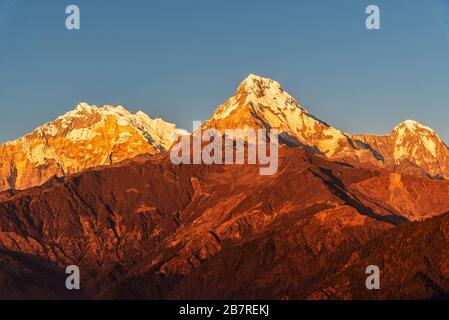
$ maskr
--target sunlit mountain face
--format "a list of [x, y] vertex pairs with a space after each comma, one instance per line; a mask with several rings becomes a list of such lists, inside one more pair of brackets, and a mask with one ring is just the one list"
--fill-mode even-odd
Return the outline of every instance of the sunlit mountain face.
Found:
[[[72, 111], [39, 127], [20, 139], [0, 145], [0, 278], [0, 298], [179, 299], [418, 299], [443, 298], [449, 295], [449, 213], [448, 148], [434, 130], [415, 121], [405, 120], [386, 135], [355, 134], [342, 131], [312, 115], [275, 80], [251, 74], [241, 82], [233, 96], [216, 108], [211, 117], [199, 127], [203, 132], [212, 129], [225, 137], [227, 129], [241, 129], [242, 135], [253, 129], [275, 130], [279, 133], [278, 168], [273, 175], [260, 175], [260, 163], [191, 164], [174, 164], [169, 153], [182, 137], [190, 137], [189, 133], [161, 119], [154, 119], [142, 112], [132, 113], [120, 106], [95, 107], [82, 102]], [[75, 264], [81, 271], [82, 289], [73, 293], [64, 288], [65, 268]], [[382, 272], [382, 290], [367, 290], [365, 268], [375, 264]]]
[[[274, 80], [250, 74], [238, 87], [234, 95], [216, 109], [211, 118], [203, 123], [202, 130], [215, 129], [224, 135], [226, 129], [241, 129], [244, 135], [248, 129], [277, 129], [282, 144], [288, 147], [302, 147], [314, 154], [359, 166], [383, 168], [392, 171], [437, 179], [448, 178], [449, 150], [435, 131], [415, 121], [407, 120], [398, 125], [388, 135], [357, 135], [341, 131], [318, 119], [307, 111]], [[141, 111], [133, 114], [121, 106], [91, 106], [86, 103], [80, 103], [75, 109], [37, 128], [32, 132], [17, 140], [0, 145], [0, 159], [2, 164], [0, 174], [1, 190], [19, 190], [40, 185], [54, 176], [60, 177], [94, 167], [113, 164], [144, 154], [155, 154], [168, 151], [179, 137], [190, 134], [161, 119], [153, 119]]]
[[75, 109], [58, 118], [39, 127], [32, 132], [17, 140], [0, 145], [0, 190], [14, 189], [19, 190], [42, 184], [53, 176], [59, 177], [93, 167], [104, 165], [110, 165], [145, 153], [154, 154], [168, 150], [178, 134], [182, 134], [183, 130], [178, 130], [175, 125], [168, 123], [161, 119], [152, 119], [143, 112], [131, 113], [121, 106], [105, 106], [101, 107], [91, 106], [86, 103], [80, 103]]

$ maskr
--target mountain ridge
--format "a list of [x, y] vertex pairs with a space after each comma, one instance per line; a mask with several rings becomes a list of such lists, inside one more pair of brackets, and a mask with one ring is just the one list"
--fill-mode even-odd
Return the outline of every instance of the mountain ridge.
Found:
[[[364, 297], [377, 294], [361, 289], [358, 279], [365, 276], [363, 263], [378, 263], [382, 268], [382, 255], [372, 249], [379, 240], [389, 260], [384, 268], [392, 268], [388, 283], [399, 281], [397, 292], [386, 291], [381, 297], [431, 297], [449, 291], [444, 279], [447, 267], [438, 263], [445, 258], [444, 244], [449, 242], [448, 224], [449, 201], [446, 196], [449, 182], [411, 177], [391, 177], [391, 173], [348, 166], [313, 154], [301, 148], [281, 148], [279, 172], [273, 176], [260, 176], [255, 165], [226, 166], [222, 165], [177, 166], [172, 164], [167, 154], [147, 155], [114, 165], [84, 171], [64, 178], [47, 185], [21, 191], [0, 199], [0, 285], [17, 298], [45, 298], [50, 293], [56, 297], [71, 296], [67, 291], [58, 292], [58, 283], [64, 283], [63, 270], [69, 264], [78, 265], [82, 271], [84, 297], [95, 299], [198, 299], [209, 297], [220, 299], [314, 299]], [[409, 268], [404, 278], [394, 276], [400, 272], [394, 262], [395, 248], [389, 246], [390, 241], [403, 244], [400, 265], [416, 264], [417, 268]], [[422, 239], [428, 239], [432, 245], [428, 251], [414, 252], [410, 240], [415, 233], [423, 234], [412, 242], [424, 247]], [[416, 197], [415, 192], [424, 187], [439, 197]], [[441, 289], [435, 290], [427, 286], [426, 278], [433, 279]], [[375, 255], [368, 260], [362, 249], [367, 247]], [[426, 256], [433, 260], [432, 268], [421, 262]], [[437, 237], [427, 231], [428, 225], [439, 232]], [[25, 254], [34, 264], [17, 258]], [[12, 262], [15, 266], [13, 282], [10, 275]], [[423, 279], [415, 277], [415, 271], [424, 275]], [[404, 225], [407, 232], [395, 232]], [[393, 188], [394, 197], [390, 198], [389, 188]], [[409, 206], [404, 206], [401, 199], [407, 199]], [[233, 274], [234, 281], [229, 281], [229, 271]], [[411, 261], [401, 259], [408, 256], [414, 257]], [[429, 216], [429, 207], [436, 210]], [[350, 274], [343, 273], [348, 268], [352, 270]], [[391, 235], [399, 234], [399, 240]], [[34, 280], [28, 283], [31, 274]]]
[[[449, 149], [434, 130], [413, 120], [406, 120], [395, 126], [389, 134], [379, 135], [347, 133], [335, 128], [314, 116], [301, 106], [298, 101], [285, 91], [279, 82], [250, 73], [240, 84], [234, 94], [223, 104], [217, 107], [210, 119], [203, 123], [202, 129], [214, 128], [223, 134], [226, 129], [243, 129], [243, 133], [250, 128], [278, 129], [280, 142], [290, 147], [302, 147], [316, 154], [335, 160], [358, 166], [384, 168], [393, 172], [399, 172], [437, 179], [449, 179]], [[92, 106], [87, 103], [79, 103], [75, 109], [37, 128], [32, 132], [18, 139], [0, 145], [0, 191], [11, 189], [23, 189], [41, 184], [53, 176], [60, 176], [100, 165], [109, 165], [146, 153], [153, 154], [169, 151], [177, 136], [190, 134], [161, 119], [153, 119], [142, 112], [131, 113], [122, 106]]]
[[143, 112], [131, 113], [121, 106], [116, 107], [108, 105], [102, 107], [92, 106], [86, 103], [79, 103], [75, 109], [37, 128], [32, 132], [18, 139], [0, 145], [0, 190], [13, 189], [23, 189], [41, 184], [53, 176], [60, 176], [100, 165], [108, 165], [146, 153], [153, 154], [165, 151], [171, 146], [177, 135], [186, 133], [175, 126], [160, 119], [152, 119]]
[[254, 128], [277, 129], [280, 135], [280, 141], [289, 146], [302, 146], [315, 153], [323, 155], [331, 159], [357, 165], [381, 167], [396, 172], [401, 172], [434, 178], [449, 178], [449, 149], [434, 130], [414, 120], [406, 120], [395, 126], [389, 134], [382, 135], [360, 134], [352, 134], [337, 129], [314, 116], [305, 109], [290, 95], [285, 91], [280, 83], [251, 73], [238, 87], [234, 95], [216, 109], [211, 118], [203, 124], [203, 128], [214, 128], [223, 133], [228, 128]]
[[[167, 150], [172, 142], [162, 138], [183, 133], [170, 124], [157, 135], [161, 123], [141, 113], [131, 114], [122, 107], [105, 106], [99, 114], [97, 107], [81, 104], [68, 116], [61, 116], [56, 124], [48, 123], [34, 131], [36, 141], [55, 138], [62, 132], [66, 143], [92, 143], [96, 137], [95, 125], [102, 122], [100, 136], [120, 139], [120, 133], [129, 132], [134, 140], [124, 142], [124, 151], [135, 142], [137, 152], [118, 161], [64, 173], [32, 188], [0, 193], [0, 286], [7, 298], [168, 299], [334, 299], [442, 298], [449, 294], [447, 247], [449, 240], [449, 180], [430, 179], [423, 164], [404, 163], [403, 159], [392, 168], [388, 167], [388, 154], [394, 159], [395, 149], [409, 154], [409, 144], [420, 146], [415, 155], [433, 155], [421, 135], [434, 139], [438, 138], [433, 130], [412, 121], [403, 122], [382, 138], [352, 135], [342, 132], [311, 116], [277, 84], [261, 82], [254, 75], [249, 84], [243, 83], [232, 98], [202, 127], [221, 129], [253, 125], [267, 129], [279, 127], [301, 143], [298, 148], [284, 142], [279, 149], [279, 169], [273, 176], [260, 176], [259, 165], [174, 165]], [[65, 267], [74, 264], [82, 270], [83, 291], [72, 293], [62, 289]], [[364, 286], [365, 267], [371, 264], [377, 264], [382, 270], [383, 292], [368, 291]], [[364, 158], [386, 164], [369, 167], [362, 164]], [[341, 140], [326, 136], [336, 129]], [[373, 139], [369, 146], [363, 139]], [[70, 129], [63, 132], [63, 123]], [[36, 147], [30, 142], [29, 151]]]

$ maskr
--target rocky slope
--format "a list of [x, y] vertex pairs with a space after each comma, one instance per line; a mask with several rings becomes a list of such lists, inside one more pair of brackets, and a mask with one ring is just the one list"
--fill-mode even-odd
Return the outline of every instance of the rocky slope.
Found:
[[8, 189], [23, 189], [41, 184], [53, 176], [60, 176], [81, 171], [87, 168], [103, 165], [109, 165], [145, 153], [152, 154], [167, 150], [173, 142], [178, 131], [175, 126], [160, 119], [152, 119], [142, 112], [132, 114], [122, 107], [105, 106], [100, 108], [82, 102], [76, 109], [38, 128], [31, 133], [15, 141], [0, 145], [0, 191]]
[[[425, 252], [416, 253], [413, 242], [436, 241], [426, 254], [435, 263], [442, 261], [448, 239], [446, 220], [438, 217], [449, 210], [449, 200], [444, 196], [449, 185], [446, 181], [400, 177], [404, 194], [422, 187], [423, 182], [435, 193], [440, 192], [439, 205], [430, 212], [434, 199], [427, 197], [416, 198], [413, 208], [387, 203], [389, 193], [382, 193], [391, 183], [390, 173], [375, 170], [355, 168], [318, 157], [300, 148], [281, 148], [279, 172], [272, 176], [260, 176], [256, 165], [173, 165], [165, 154], [150, 157], [144, 156], [116, 165], [95, 169], [49, 181], [45, 186], [4, 194], [0, 204], [0, 270], [9, 270], [13, 260], [16, 266], [13, 280], [7, 272], [0, 272], [0, 286], [8, 288], [17, 297], [62, 297], [67, 294], [54, 283], [68, 264], [77, 264], [81, 270], [85, 298], [325, 298], [343, 294], [348, 297], [370, 297], [370, 291], [362, 294], [356, 289], [347, 288], [345, 279], [330, 285], [328, 281], [341, 275], [342, 270], [352, 270], [351, 279], [358, 279], [365, 274], [355, 266], [372, 261], [359, 253], [383, 238], [404, 243], [402, 256], [415, 255], [418, 263]], [[435, 267], [423, 265], [421, 278], [411, 271], [396, 280], [403, 284], [418, 283], [414, 288], [407, 286], [401, 297], [431, 297], [448, 293], [445, 283], [448, 275], [444, 265]], [[396, 249], [388, 240], [382, 245], [386, 253], [394, 257]], [[389, 264], [385, 272], [398, 273], [405, 264]], [[427, 217], [426, 222], [410, 224], [408, 217]], [[436, 236], [425, 231], [429, 222], [440, 233]], [[395, 231], [404, 224], [413, 229], [403, 234]], [[439, 279], [435, 288], [429, 287], [426, 278]], [[419, 232], [424, 233], [417, 239], [408, 239]], [[389, 292], [383, 297], [393, 297], [397, 292]], [[363, 183], [377, 186], [367, 190]], [[35, 275], [39, 275], [31, 282], [27, 281]], [[346, 291], [338, 291], [341, 284]]]
[[[399, 125], [388, 135], [383, 136], [363, 135], [351, 135], [332, 127], [310, 114], [275, 81], [255, 75], [249, 75], [239, 86], [234, 96], [229, 99], [215, 111], [210, 119], [204, 123], [203, 129], [214, 128], [223, 133], [228, 129], [242, 129], [244, 135], [249, 128], [273, 128], [279, 130], [281, 142], [291, 147], [301, 146], [314, 153], [336, 160], [359, 166], [384, 168], [391, 171], [435, 178], [449, 178], [449, 149], [433, 130], [414, 121], [406, 121]], [[100, 165], [108, 165], [146, 153], [152, 154], [165, 151], [171, 147], [177, 134], [187, 134], [161, 119], [152, 119], [140, 111], [134, 115], [122, 107], [105, 106], [101, 108], [82, 103], [74, 110], [38, 128], [34, 131], [18, 140], [0, 145], [0, 191], [11, 189], [23, 189], [41, 184], [53, 176], [62, 176]]]
[[[250, 299], [330, 299], [447, 298], [449, 294], [448, 246], [449, 242], [449, 180], [435, 178], [446, 177], [447, 148], [434, 131], [415, 122], [405, 121], [386, 136], [351, 135], [331, 127], [308, 113], [274, 81], [251, 75], [239, 87], [236, 93], [203, 125], [203, 129], [215, 128], [224, 133], [226, 129], [277, 128], [284, 144], [280, 147], [278, 171], [272, 176], [261, 176], [257, 165], [174, 165], [166, 152], [178, 131], [174, 125], [151, 119], [142, 113], [132, 114], [121, 107], [94, 107], [85, 104], [19, 140], [0, 146], [2, 189], [10, 189], [0, 195], [0, 298], [51, 298]], [[64, 290], [65, 266], [79, 265], [83, 291]], [[373, 263], [381, 268], [381, 291], [365, 289], [365, 268]], [[24, 190], [18, 189], [37, 184], [42, 185]]]
[[354, 143], [350, 136], [339, 130], [332, 127], [308, 113], [293, 97], [286, 92], [277, 81], [251, 74], [240, 84], [234, 96], [216, 109], [211, 118], [204, 124], [203, 129], [214, 128], [225, 134], [225, 129], [241, 129], [245, 132], [249, 128], [277, 129], [282, 142], [290, 146], [303, 146], [316, 153], [322, 154], [331, 158], [349, 158], [360, 162], [377, 161], [372, 152]]
[[426, 174], [434, 178], [449, 178], [449, 149], [434, 130], [415, 121], [407, 120], [396, 126], [389, 135], [382, 136], [368, 135], [352, 135], [352, 137], [357, 143], [361, 143], [367, 146], [381, 156], [383, 165], [390, 170], [419, 175]]
[[302, 146], [315, 153], [320, 154], [332, 159], [346, 162], [357, 165], [374, 166], [387, 169], [391, 171], [435, 178], [449, 178], [449, 149], [433, 129], [424, 126], [415, 121], [407, 120], [395, 127], [389, 135], [382, 136], [366, 135], [353, 135], [339, 130], [318, 119], [309, 113], [275, 81], [255, 75], [249, 75], [239, 86], [235, 94], [216, 110], [210, 119], [204, 124], [203, 129], [214, 128], [224, 133], [226, 129], [241, 129], [256, 128], [277, 129], [280, 134], [280, 140], [285, 144], [291, 146]]

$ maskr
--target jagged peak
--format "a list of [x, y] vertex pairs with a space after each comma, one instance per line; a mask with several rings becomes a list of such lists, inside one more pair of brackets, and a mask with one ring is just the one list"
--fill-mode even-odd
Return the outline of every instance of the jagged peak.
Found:
[[423, 130], [431, 132], [431, 133], [435, 133], [435, 131], [431, 128], [422, 124], [416, 120], [412, 120], [408, 119], [400, 123], [394, 127], [393, 132], [400, 132], [402, 133], [404, 128], [405, 128], [412, 132], [416, 132], [418, 130]]
[[90, 105], [89, 103], [85, 102], [81, 102], [76, 106], [75, 110], [78, 111], [89, 111], [98, 109], [99, 108], [95, 105]]
[[272, 81], [272, 79], [265, 77], [263, 77], [253, 73], [251, 73], [242, 81], [245, 82], [263, 81]]
[[107, 104], [100, 107], [96, 105], [92, 105], [86, 102], [81, 102], [72, 110], [59, 117], [57, 120], [61, 119], [66, 121], [70, 119], [84, 117], [89, 117], [94, 114], [98, 114], [102, 116], [107, 116], [112, 115], [119, 118], [134, 116], [152, 119], [147, 115], [141, 111], [134, 113], [131, 112], [121, 105], [116, 106]]
[[267, 90], [277, 91], [277, 92], [281, 93], [284, 91], [282, 85], [278, 82], [270, 78], [264, 77], [254, 74], [249, 74], [242, 82], [238, 88], [244, 88], [249, 93], [253, 93], [260, 94]]
[[102, 117], [97, 121], [101, 122], [104, 117], [113, 116], [117, 119], [119, 126], [130, 126], [132, 127], [142, 134], [146, 136], [150, 133], [155, 135], [164, 134], [169, 131], [173, 131], [181, 135], [189, 134], [185, 130], [176, 128], [176, 125], [168, 122], [161, 118], [153, 118], [141, 110], [136, 112], [131, 112], [121, 105], [116, 106], [112, 105], [105, 105], [101, 107], [97, 107], [96, 105], [90, 105], [87, 103], [80, 103], [75, 110], [67, 113], [66, 115], [62, 116], [63, 120], [69, 118], [73, 117], [77, 118], [81, 116], [88, 117], [92, 114], [98, 114]]
[[[32, 134], [37, 133], [39, 137], [49, 136], [53, 137], [64, 132], [68, 134], [82, 130], [86, 130], [95, 127], [101, 126], [105, 123], [104, 120], [109, 116], [116, 117], [118, 126], [129, 126], [135, 129], [138, 133], [147, 137], [151, 135], [153, 140], [158, 140], [153, 135], [162, 137], [165, 135], [170, 138], [172, 131], [180, 135], [189, 134], [184, 130], [176, 128], [176, 125], [168, 122], [161, 118], [153, 119], [142, 111], [132, 113], [122, 106], [104, 105], [101, 107], [84, 102], [80, 102], [75, 108], [54, 120], [47, 122], [36, 128], [31, 132], [13, 141], [8, 141], [3, 144], [13, 144], [19, 141], [26, 141]], [[74, 121], [77, 121], [77, 126], [73, 126]]]
[[91, 113], [92, 112], [115, 112], [119, 113], [130, 114], [131, 112], [121, 105], [111, 105], [107, 104], [102, 106], [103, 107], [99, 107], [96, 105], [92, 105], [86, 102], [80, 102], [75, 108], [74, 110], [68, 112], [69, 114], [72, 113], [86, 112], [86, 111]]
[[295, 110], [301, 112], [305, 111], [294, 98], [285, 91], [280, 83], [274, 80], [254, 74], [249, 74], [240, 84], [233, 97], [232, 97], [224, 104], [218, 107], [213, 114], [213, 119], [223, 119], [243, 108], [245, 111], [247, 108], [256, 109], [256, 112], [262, 112], [260, 106], [272, 109], [276, 114], [286, 109]]

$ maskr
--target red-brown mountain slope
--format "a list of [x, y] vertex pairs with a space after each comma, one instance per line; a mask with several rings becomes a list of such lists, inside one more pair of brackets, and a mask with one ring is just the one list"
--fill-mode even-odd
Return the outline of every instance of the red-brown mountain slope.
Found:
[[[50, 181], [44, 186], [4, 195], [0, 203], [0, 250], [3, 254], [0, 265], [9, 266], [9, 261], [23, 254], [35, 264], [18, 264], [14, 282], [8, 274], [0, 274], [2, 281], [16, 297], [32, 297], [61, 296], [60, 288], [50, 282], [52, 272], [60, 275], [68, 264], [76, 264], [81, 268], [85, 296], [101, 298], [284, 298], [318, 297], [316, 291], [327, 288], [327, 279], [338, 276], [344, 266], [353, 264], [355, 253], [394, 230], [410, 216], [411, 209], [384, 203], [385, 194], [362, 188], [365, 181], [372, 181], [380, 189], [390, 187], [390, 175], [380, 171], [355, 168], [318, 157], [300, 148], [291, 149], [281, 148], [279, 171], [274, 176], [260, 176], [257, 165], [173, 165], [166, 154], [150, 157], [142, 157], [117, 165], [96, 169]], [[420, 198], [413, 210], [413, 216], [428, 216], [429, 198]], [[449, 211], [449, 201], [441, 197], [441, 205], [432, 212], [436, 216]], [[402, 178], [407, 190], [421, 186], [421, 180]], [[21, 276], [28, 273], [39, 274], [38, 270], [46, 270], [30, 285]], [[448, 186], [445, 181], [426, 180], [435, 191]], [[438, 260], [444, 247], [437, 247], [432, 253]], [[409, 291], [409, 296], [422, 294], [429, 297], [429, 292], [420, 291]], [[448, 276], [439, 269], [433, 272], [444, 278]], [[427, 220], [440, 224], [438, 217]], [[411, 278], [398, 279], [407, 284]], [[412, 224], [419, 230], [423, 224]], [[443, 245], [448, 234], [443, 233]], [[395, 248], [386, 246], [386, 252]], [[349, 295], [358, 296], [356, 290]]]

